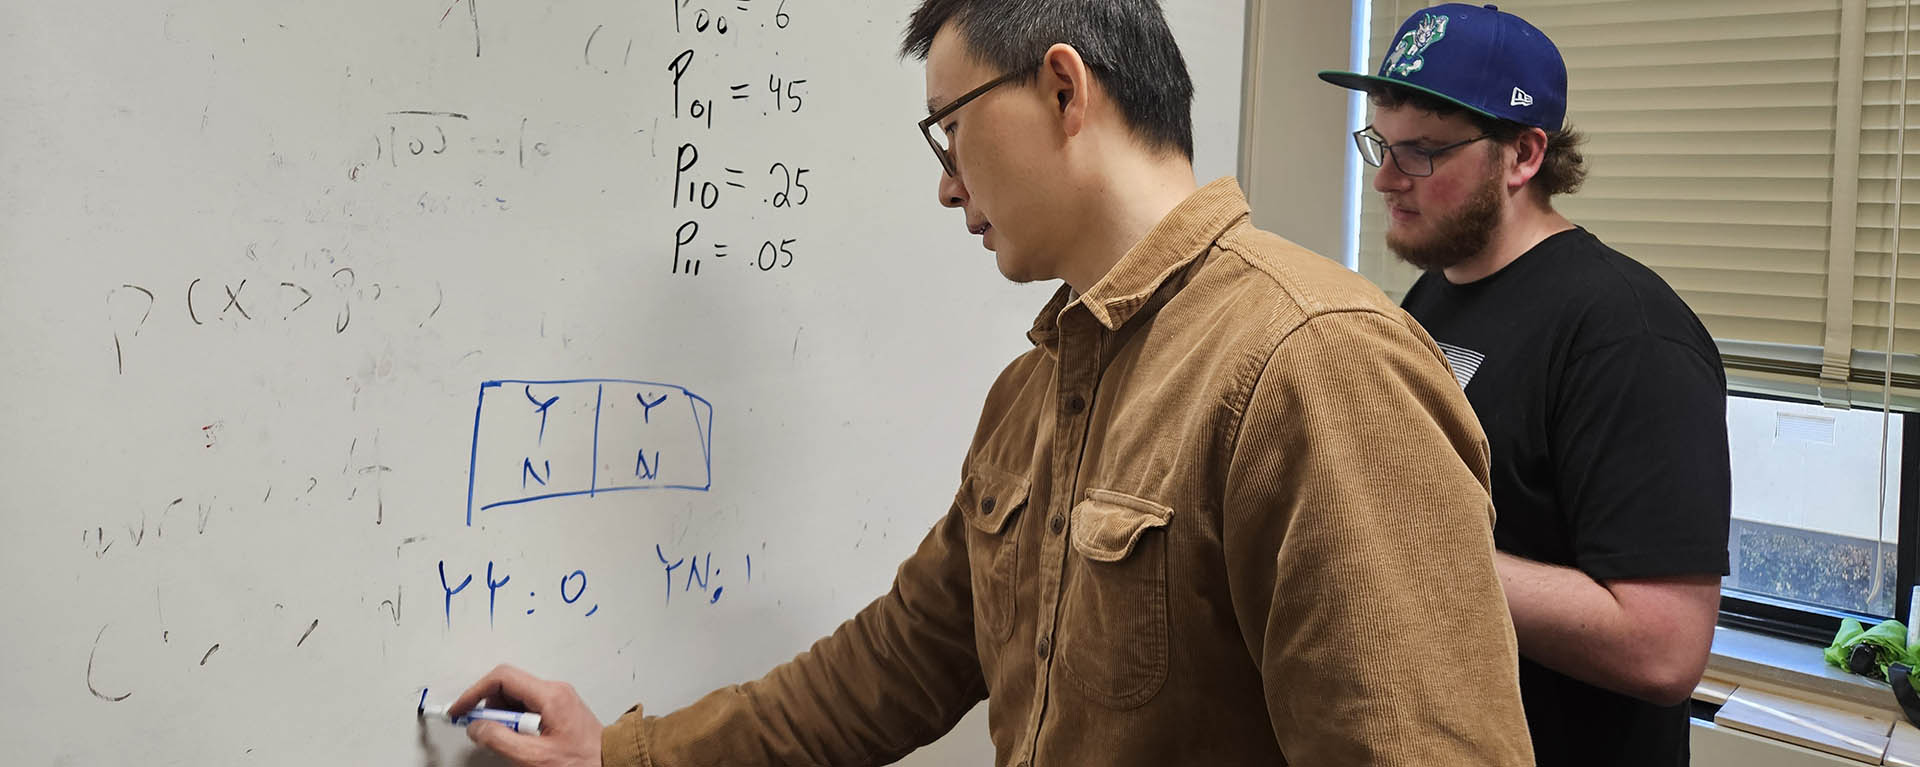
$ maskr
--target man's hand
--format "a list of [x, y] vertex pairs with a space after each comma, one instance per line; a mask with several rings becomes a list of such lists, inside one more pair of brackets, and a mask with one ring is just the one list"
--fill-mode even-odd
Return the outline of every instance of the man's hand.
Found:
[[485, 700], [496, 707], [515, 707], [541, 714], [541, 734], [535, 735], [518, 733], [496, 722], [476, 721], [467, 728], [470, 739], [498, 753], [521, 767], [600, 767], [602, 725], [571, 685], [561, 682], [542, 680], [512, 666], [499, 665], [459, 696], [451, 706], [449, 713], [456, 718]]

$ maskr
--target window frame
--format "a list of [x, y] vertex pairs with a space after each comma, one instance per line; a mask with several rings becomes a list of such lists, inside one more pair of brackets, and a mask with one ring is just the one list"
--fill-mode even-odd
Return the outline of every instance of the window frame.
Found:
[[[1912, 606], [1913, 588], [1916, 584], [1916, 570], [1920, 570], [1920, 413], [1893, 407], [1892, 412], [1902, 413], [1899, 489], [1895, 551], [1894, 606], [1892, 616], [1876, 616], [1723, 588], [1718, 625], [1824, 645], [1832, 641], [1843, 619], [1852, 618], [1869, 625], [1891, 617], [1906, 621]], [[1806, 399], [1729, 389], [1726, 396], [1781, 402], [1820, 404]]]

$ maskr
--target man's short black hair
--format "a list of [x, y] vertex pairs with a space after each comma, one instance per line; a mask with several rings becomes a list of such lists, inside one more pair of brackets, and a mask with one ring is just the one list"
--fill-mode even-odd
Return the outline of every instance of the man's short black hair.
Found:
[[1045, 52], [1056, 43], [1074, 46], [1104, 89], [1110, 93], [1130, 127], [1153, 149], [1176, 148], [1191, 161], [1193, 148], [1191, 108], [1194, 88], [1184, 60], [1157, 0], [923, 0], [909, 21], [900, 54], [925, 60], [937, 31], [950, 22], [975, 57], [1003, 72], [1030, 71], [1025, 82], [1032, 82]]

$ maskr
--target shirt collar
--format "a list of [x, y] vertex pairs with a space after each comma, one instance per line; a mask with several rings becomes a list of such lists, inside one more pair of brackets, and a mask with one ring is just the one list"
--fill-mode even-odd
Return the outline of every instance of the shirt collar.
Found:
[[1036, 345], [1048, 346], [1058, 338], [1060, 317], [1075, 306], [1081, 306], [1109, 332], [1117, 330], [1148, 305], [1153, 295], [1169, 278], [1207, 252], [1215, 241], [1230, 227], [1251, 213], [1235, 178], [1225, 176], [1202, 187], [1176, 206], [1118, 261], [1110, 271], [1083, 295], [1075, 296], [1070, 286], [1063, 284], [1036, 319], [1027, 337]]

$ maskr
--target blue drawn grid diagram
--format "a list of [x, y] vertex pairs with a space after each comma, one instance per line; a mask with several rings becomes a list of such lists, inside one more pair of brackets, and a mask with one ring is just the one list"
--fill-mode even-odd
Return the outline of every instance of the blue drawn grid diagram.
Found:
[[480, 386], [470, 459], [467, 525], [473, 525], [474, 512], [560, 498], [626, 491], [659, 489], [707, 492], [712, 488], [712, 403], [681, 386], [626, 379], [490, 380]]

